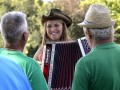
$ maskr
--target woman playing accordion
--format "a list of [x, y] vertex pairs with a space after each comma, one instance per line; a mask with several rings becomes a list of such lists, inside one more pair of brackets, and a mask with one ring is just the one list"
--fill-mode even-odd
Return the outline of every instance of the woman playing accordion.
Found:
[[48, 43], [44, 46], [44, 54], [42, 60], [43, 58], [42, 63], [42, 67], [43, 73], [48, 84], [49, 89], [52, 90], [71, 90], [71, 88], [73, 77], [75, 65], [78, 59], [85, 55], [86, 54], [90, 51], [90, 47], [89, 47], [87, 42], [85, 38], [81, 38], [81, 39], [76, 40], [78, 41], [64, 42]]
[[[34, 56], [34, 60], [35, 59], [39, 61], [41, 66], [42, 66], [43, 72], [47, 82], [50, 90], [69, 90], [71, 89], [71, 85], [73, 77], [74, 69], [75, 64], [80, 57], [84, 56], [86, 52], [82, 52], [85, 50], [81, 49], [82, 44], [77, 42], [82, 40], [75, 41], [71, 41], [71, 39], [68, 34], [68, 28], [72, 23], [72, 21], [70, 17], [64, 14], [61, 10], [57, 9], [51, 9], [51, 10], [47, 16], [43, 15], [41, 19], [41, 22], [44, 28], [43, 33], [42, 45], [41, 46], [38, 50]], [[48, 42], [55, 42], [53, 43], [46, 43]]]

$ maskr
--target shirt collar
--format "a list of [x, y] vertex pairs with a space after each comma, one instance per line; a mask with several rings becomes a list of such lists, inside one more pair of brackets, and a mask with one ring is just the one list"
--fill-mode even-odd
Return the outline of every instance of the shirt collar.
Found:
[[97, 45], [96, 46], [95, 48], [92, 49], [99, 48], [110, 48], [115, 46], [117, 44], [114, 42], [110, 42], [106, 43]]

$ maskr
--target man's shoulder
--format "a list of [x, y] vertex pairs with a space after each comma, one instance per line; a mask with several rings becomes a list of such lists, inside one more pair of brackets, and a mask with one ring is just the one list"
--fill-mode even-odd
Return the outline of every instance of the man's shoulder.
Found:
[[90, 51], [89, 53], [79, 59], [78, 63], [82, 63], [81, 64], [88, 62], [92, 62], [91, 61], [96, 55], [96, 51]]
[[38, 64], [37, 61], [32, 58], [25, 55], [24, 56], [29, 64], [30, 63]]
[[0, 52], [2, 52], [6, 50], [4, 48], [0, 48]]
[[36, 63], [34, 59], [30, 57], [29, 57], [23, 53], [19, 51], [15, 51], [7, 50], [3, 48], [0, 49], [0, 54], [3, 55], [4, 55], [12, 59], [14, 59], [12, 60], [16, 62], [20, 62], [23, 63], [21, 62], [32, 63]]
[[[28, 56], [23, 53], [20, 52], [18, 56], [19, 59], [22, 60], [23, 60], [23, 62], [35, 64], [37, 64], [37, 62], [32, 58]], [[17, 56], [17, 55], [16, 54], [16, 56]]]

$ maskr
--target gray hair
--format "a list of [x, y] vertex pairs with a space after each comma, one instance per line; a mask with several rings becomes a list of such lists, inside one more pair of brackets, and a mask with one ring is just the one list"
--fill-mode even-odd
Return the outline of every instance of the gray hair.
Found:
[[1, 19], [1, 32], [2, 36], [5, 41], [5, 42], [12, 43], [16, 43], [21, 40], [21, 39], [23, 32], [27, 32], [28, 31], [28, 27], [26, 19], [26, 14], [23, 13], [18, 11], [11, 11], [13, 12], [9, 12], [3, 15]]
[[114, 35], [114, 27], [112, 26], [113, 27], [99, 29], [89, 29], [89, 31], [90, 31], [92, 35], [94, 40], [97, 41], [105, 40], [112, 39], [113, 41]]

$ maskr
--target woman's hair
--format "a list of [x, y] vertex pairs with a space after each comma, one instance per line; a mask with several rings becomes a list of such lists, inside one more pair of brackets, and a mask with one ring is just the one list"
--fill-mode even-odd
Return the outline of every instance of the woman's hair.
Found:
[[[71, 40], [70, 35], [69, 37], [69, 32], [65, 22], [64, 22], [61, 20], [56, 20], [59, 21], [61, 24], [62, 22], [63, 27], [62, 34], [60, 38], [60, 41], [67, 41]], [[43, 26], [44, 27], [43, 34], [42, 42], [42, 46], [46, 44], [47, 41], [50, 41], [50, 39], [47, 34], [47, 30], [46, 29], [47, 23], [45, 22]]]
[[108, 27], [110, 28], [98, 29], [89, 29], [90, 33], [91, 31], [92, 38], [96, 41], [106, 40], [111, 39], [113, 40], [114, 36], [114, 27]]

